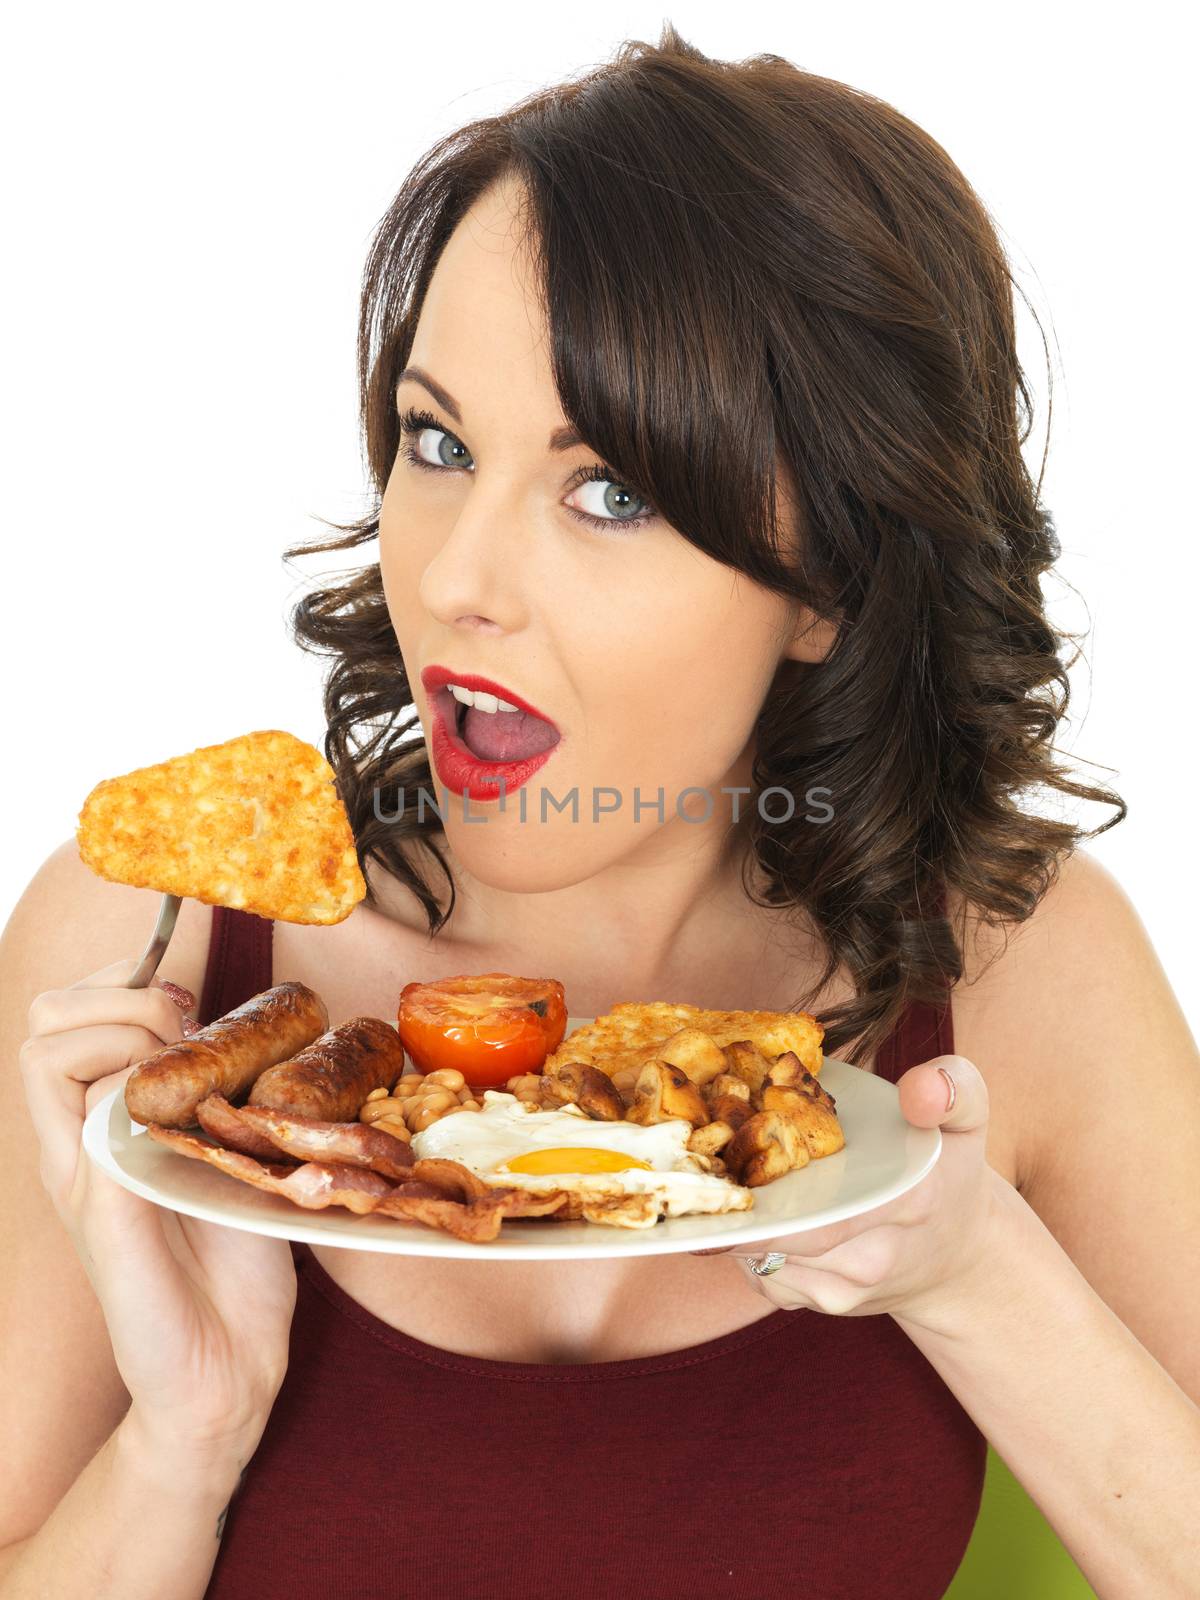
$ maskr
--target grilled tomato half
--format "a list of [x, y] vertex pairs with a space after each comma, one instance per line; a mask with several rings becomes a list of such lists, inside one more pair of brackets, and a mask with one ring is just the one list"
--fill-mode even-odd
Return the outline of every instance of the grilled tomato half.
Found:
[[537, 1071], [562, 1041], [566, 1024], [565, 990], [555, 979], [529, 979], [498, 973], [449, 977], [433, 983], [409, 982], [400, 993], [397, 1028], [406, 1052], [421, 1072], [456, 1067], [473, 1088], [499, 1087], [514, 1075]]

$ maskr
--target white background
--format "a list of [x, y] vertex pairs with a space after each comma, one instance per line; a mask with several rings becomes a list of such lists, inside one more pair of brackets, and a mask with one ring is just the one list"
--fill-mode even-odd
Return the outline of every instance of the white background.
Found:
[[[371, 232], [413, 161], [444, 131], [607, 58], [625, 36], [656, 40], [664, 16], [705, 53], [727, 60], [767, 50], [889, 100], [947, 147], [987, 204], [1050, 336], [1056, 377], [1046, 493], [1065, 551], [1051, 609], [1062, 625], [1091, 628], [1062, 747], [1106, 767], [1131, 806], [1129, 820], [1089, 846], [1129, 891], [1191, 1016], [1200, 997], [1191, 956], [1193, 792], [1184, 784], [1193, 733], [1195, 546], [1195, 325], [1190, 226], [1193, 151], [1188, 56], [1166, 5], [1140, 4], [1115, 27], [1083, 5], [935, 6], [756, 7], [606, 4], [599, 31], [569, 6], [26, 5], [10, 16], [0, 108], [7, 161], [3, 271], [5, 492], [3, 672], [7, 753], [0, 918], [48, 852], [73, 832], [79, 804], [98, 779], [258, 727], [280, 726], [320, 744], [320, 665], [289, 642], [286, 609], [327, 556], [286, 571], [281, 548], [367, 509], [356, 417], [354, 342], [359, 279]], [[1036, 469], [1046, 428], [1044, 367], [1036, 334], [1023, 314], [1023, 357], [1040, 400], [1029, 456]]]

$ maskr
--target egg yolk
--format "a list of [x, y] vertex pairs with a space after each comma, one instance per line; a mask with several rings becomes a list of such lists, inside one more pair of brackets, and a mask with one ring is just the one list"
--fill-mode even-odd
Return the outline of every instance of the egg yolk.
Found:
[[536, 1150], [518, 1156], [503, 1164], [499, 1170], [531, 1174], [582, 1173], [614, 1171], [630, 1168], [652, 1169], [651, 1163], [618, 1151], [594, 1147], [561, 1147]]

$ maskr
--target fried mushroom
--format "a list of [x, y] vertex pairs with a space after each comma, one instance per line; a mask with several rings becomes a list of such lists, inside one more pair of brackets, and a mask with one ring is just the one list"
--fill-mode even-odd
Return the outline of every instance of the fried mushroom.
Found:
[[751, 1040], [741, 1040], [729, 1043], [723, 1047], [727, 1073], [743, 1081], [748, 1087], [752, 1097], [757, 1095], [766, 1079], [769, 1066], [768, 1060]]
[[810, 1074], [804, 1073], [808, 1083], [798, 1088], [767, 1084], [763, 1090], [763, 1111], [784, 1114], [796, 1129], [810, 1157], [816, 1158], [835, 1153], [844, 1147], [844, 1135], [836, 1115], [834, 1099]]
[[800, 1129], [792, 1115], [771, 1108], [755, 1113], [738, 1130], [723, 1152], [723, 1158], [734, 1181], [751, 1188], [764, 1185], [809, 1162], [810, 1154]]
[[715, 1120], [693, 1130], [687, 1141], [687, 1149], [695, 1156], [713, 1157], [732, 1139], [735, 1130], [729, 1123], [722, 1120]]
[[697, 1028], [688, 1027], [679, 1030], [654, 1049], [654, 1058], [684, 1071], [693, 1083], [701, 1087], [726, 1070], [726, 1060], [721, 1048], [710, 1035]]
[[576, 1104], [592, 1120], [621, 1121], [625, 1116], [625, 1102], [611, 1079], [602, 1071], [592, 1066], [580, 1063], [564, 1063], [543, 1074], [539, 1088], [539, 1100], [544, 1109], [553, 1109], [564, 1104]]
[[774, 1058], [768, 1068], [765, 1082], [782, 1086], [797, 1086], [806, 1077], [811, 1076], [794, 1051], [787, 1051]]
[[677, 1118], [689, 1121], [697, 1128], [710, 1121], [709, 1111], [704, 1104], [700, 1091], [683, 1070], [660, 1061], [651, 1061], [643, 1066], [636, 1081], [633, 1104], [625, 1113], [625, 1120], [643, 1125], [650, 1125]]

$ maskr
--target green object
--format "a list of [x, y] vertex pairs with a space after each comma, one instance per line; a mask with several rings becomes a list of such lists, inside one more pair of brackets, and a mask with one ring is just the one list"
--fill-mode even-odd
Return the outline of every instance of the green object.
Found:
[[985, 1482], [979, 1516], [958, 1570], [943, 1600], [1098, 1600], [1093, 1590], [1036, 1505], [999, 1455], [989, 1446]]

